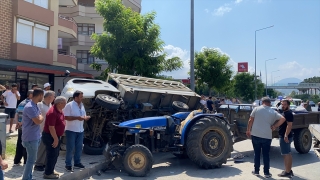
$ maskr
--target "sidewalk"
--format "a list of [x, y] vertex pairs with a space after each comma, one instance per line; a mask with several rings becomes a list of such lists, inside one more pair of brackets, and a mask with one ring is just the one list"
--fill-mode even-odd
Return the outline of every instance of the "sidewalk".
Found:
[[[83, 179], [92, 175], [96, 174], [97, 171], [102, 169], [105, 158], [103, 155], [94, 156], [83, 154], [82, 157], [82, 163], [86, 168], [82, 170], [76, 169], [72, 172], [68, 172], [64, 170], [65, 164], [65, 151], [60, 151], [60, 155], [56, 164], [55, 169], [60, 175], [59, 179], [66, 180], [76, 180]], [[17, 166], [13, 167], [13, 157], [5, 159], [8, 163], [8, 169], [4, 171], [4, 179], [8, 180], [21, 179], [23, 174], [24, 166]], [[33, 173], [33, 177], [37, 180], [42, 180], [43, 178], [43, 172], [35, 171]], [[22, 162], [23, 164], [23, 159]]]

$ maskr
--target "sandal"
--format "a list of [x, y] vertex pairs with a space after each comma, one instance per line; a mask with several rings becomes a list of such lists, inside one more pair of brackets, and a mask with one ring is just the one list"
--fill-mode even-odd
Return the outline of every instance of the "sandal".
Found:
[[11, 131], [10, 129], [9, 133], [13, 133], [12, 129]]

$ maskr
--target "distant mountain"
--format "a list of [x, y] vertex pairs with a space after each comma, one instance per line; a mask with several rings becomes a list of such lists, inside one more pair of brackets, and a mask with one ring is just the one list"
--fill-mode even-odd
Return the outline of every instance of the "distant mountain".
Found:
[[[281, 80], [280, 80], [274, 83], [278, 84], [282, 84], [295, 83], [299, 83], [303, 81], [297, 78], [286, 78]], [[297, 93], [297, 90], [295, 89], [277, 89], [277, 91], [279, 91], [285, 94], [285, 95], [289, 95], [292, 91], [296, 91]]]
[[303, 81], [297, 78], [286, 78], [281, 80], [280, 80], [274, 83], [279, 84], [295, 83], [299, 83]]

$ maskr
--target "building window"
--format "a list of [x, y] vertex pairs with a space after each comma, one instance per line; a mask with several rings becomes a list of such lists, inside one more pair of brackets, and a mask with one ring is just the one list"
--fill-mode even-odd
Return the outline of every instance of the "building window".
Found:
[[94, 62], [94, 58], [90, 53], [88, 50], [77, 50], [77, 59], [78, 63], [85, 64], [92, 64]]
[[48, 9], [48, 0], [24, 0], [30, 3], [32, 3], [38, 6], [42, 7], [46, 9]]
[[77, 24], [78, 30], [78, 34], [87, 35], [93, 35], [91, 34], [95, 33], [95, 24], [87, 24], [79, 23]]
[[17, 42], [19, 43], [31, 45], [38, 47], [45, 48], [47, 48], [47, 43], [49, 27], [44, 26], [42, 25], [36, 24], [32, 22], [21, 19], [18, 19], [17, 24]]

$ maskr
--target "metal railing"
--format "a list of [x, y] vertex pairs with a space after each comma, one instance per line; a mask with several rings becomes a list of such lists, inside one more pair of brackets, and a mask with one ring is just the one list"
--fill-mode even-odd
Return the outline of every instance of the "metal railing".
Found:
[[73, 25], [74, 23], [77, 27], [77, 24], [75, 20], [71, 17], [64, 16], [60, 14], [59, 15], [58, 14], [59, 18], [73, 22]]

